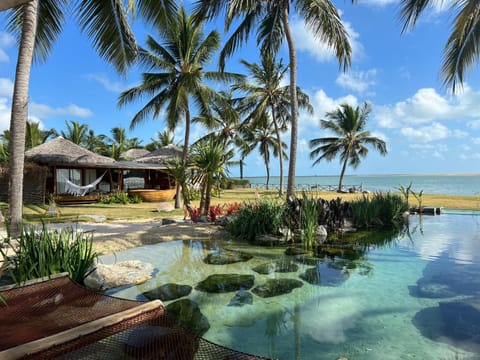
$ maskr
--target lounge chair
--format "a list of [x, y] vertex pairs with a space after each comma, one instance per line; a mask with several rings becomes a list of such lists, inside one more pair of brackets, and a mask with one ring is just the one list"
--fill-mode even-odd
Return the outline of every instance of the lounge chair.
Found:
[[0, 287], [0, 293], [6, 301], [7, 305], [0, 304], [0, 360], [19, 359], [110, 359], [114, 358], [131, 359], [265, 359], [261, 357], [240, 352], [215, 344], [193, 334], [178, 324], [173, 318], [168, 316], [161, 301], [142, 302], [116, 298], [92, 291], [72, 281], [66, 273], [31, 281], [19, 286], [18, 285]]

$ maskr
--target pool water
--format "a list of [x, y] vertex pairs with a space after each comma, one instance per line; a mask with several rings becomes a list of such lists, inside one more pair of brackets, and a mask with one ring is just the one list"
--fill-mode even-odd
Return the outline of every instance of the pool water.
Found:
[[[187, 284], [194, 287], [188, 298], [196, 302], [210, 323], [210, 328], [203, 336], [209, 340], [238, 350], [279, 359], [336, 359], [342, 355], [350, 360], [421, 359], [480, 359], [480, 217], [473, 215], [443, 214], [439, 216], [410, 217], [409, 231], [379, 245], [368, 246], [352, 261], [343, 261], [338, 257], [318, 258], [316, 265], [296, 262], [299, 270], [292, 272], [261, 275], [251, 268], [281, 259], [290, 261], [292, 257], [284, 256], [285, 248], [258, 247], [229, 241], [175, 241], [136, 248], [101, 258], [104, 263], [136, 259], [151, 263], [156, 270], [153, 279], [143, 284], [109, 291], [113, 295], [133, 299], [146, 299], [141, 293], [167, 283]], [[308, 269], [316, 269], [317, 283], [312, 284], [303, 280], [303, 286], [283, 295], [264, 298], [253, 294], [253, 303], [240, 306], [228, 306], [236, 292], [213, 294], [196, 290], [195, 286], [210, 274], [251, 274], [255, 276], [254, 287], [265, 283], [266, 279], [279, 278], [298, 279]], [[223, 249], [241, 250], [254, 256], [248, 261], [225, 265], [208, 265], [202, 259]]]

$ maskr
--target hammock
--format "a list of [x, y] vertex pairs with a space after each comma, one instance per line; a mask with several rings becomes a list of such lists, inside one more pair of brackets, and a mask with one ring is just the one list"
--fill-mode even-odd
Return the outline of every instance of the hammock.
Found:
[[92, 189], [94, 189], [101, 181], [106, 173], [106, 170], [102, 175], [93, 182], [89, 184], [82, 186], [76, 184], [72, 182], [63, 176], [62, 177], [65, 181], [65, 192], [72, 195], [77, 196], [83, 196]]

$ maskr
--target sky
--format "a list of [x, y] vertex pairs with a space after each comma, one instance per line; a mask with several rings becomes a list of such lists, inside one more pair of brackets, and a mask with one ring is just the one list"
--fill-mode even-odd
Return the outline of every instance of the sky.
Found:
[[[448, 7], [449, 1], [437, 2], [444, 4], [429, 8], [412, 31], [402, 34], [402, 25], [399, 19], [399, 0], [363, 0], [354, 4], [343, 1], [333, 1], [340, 11], [343, 23], [349, 34], [353, 51], [352, 64], [346, 73], [341, 71], [332, 51], [320, 43], [304, 25], [301, 19], [292, 16], [291, 24], [297, 48], [298, 66], [298, 84], [309, 96], [314, 109], [314, 115], [300, 113], [296, 175], [339, 175], [341, 168], [340, 161], [322, 162], [313, 168], [308, 144], [311, 139], [330, 135], [319, 127], [319, 120], [345, 102], [356, 107], [367, 101], [373, 106], [367, 124], [367, 130], [387, 142], [388, 154], [383, 158], [372, 148], [357, 169], [348, 168], [346, 175], [385, 174], [463, 174], [480, 173], [480, 81], [478, 66], [468, 73], [463, 89], [453, 94], [450, 88], [443, 86], [440, 74], [443, 49], [452, 26], [453, 14]], [[39, 122], [44, 129], [56, 128], [59, 132], [66, 129], [65, 122], [72, 120], [86, 124], [98, 134], [110, 135], [111, 128], [120, 126], [128, 129], [133, 116], [145, 103], [140, 101], [122, 108], [117, 107], [117, 99], [121, 92], [139, 84], [143, 68], [133, 67], [126, 76], [121, 76], [95, 52], [85, 34], [81, 33], [74, 19], [69, 19], [49, 58], [44, 63], [34, 63], [31, 74], [29, 101], [29, 117], [31, 121]], [[18, 47], [14, 38], [6, 32], [6, 21], [0, 14], [0, 132], [9, 128], [11, 103]], [[250, 42], [227, 61], [226, 71], [246, 73], [240, 59], [258, 62], [258, 49], [253, 35]], [[128, 137], [139, 137], [145, 146], [157, 132], [165, 130], [165, 121], [161, 117], [144, 122], [128, 133]], [[246, 160], [243, 176], [266, 176], [264, 160], [255, 151]], [[140, 45], [144, 44], [148, 33], [159, 39], [155, 31], [137, 19], [134, 25], [135, 34]], [[192, 141], [205, 134], [205, 129], [195, 125], [192, 130]], [[271, 175], [279, 175], [278, 159], [271, 157]], [[208, 25], [207, 32], [215, 28], [223, 34], [223, 22], [213, 22]], [[285, 64], [289, 62], [286, 44], [278, 54]], [[184, 127], [178, 127], [175, 133], [176, 140], [182, 142]], [[231, 176], [239, 176], [238, 167], [230, 167]], [[217, 69], [216, 57], [209, 66], [209, 70]], [[282, 138], [288, 145], [291, 134], [285, 133]]]

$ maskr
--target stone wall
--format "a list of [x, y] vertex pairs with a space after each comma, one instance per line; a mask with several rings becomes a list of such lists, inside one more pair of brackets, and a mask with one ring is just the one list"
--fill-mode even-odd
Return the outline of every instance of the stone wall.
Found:
[[[26, 163], [24, 171], [24, 187], [23, 200], [24, 204], [38, 204], [42, 205], [45, 204], [46, 198], [46, 181], [48, 173], [48, 167], [34, 164]], [[4, 202], [8, 202], [8, 188], [9, 180], [7, 167], [0, 167], [0, 201]]]

